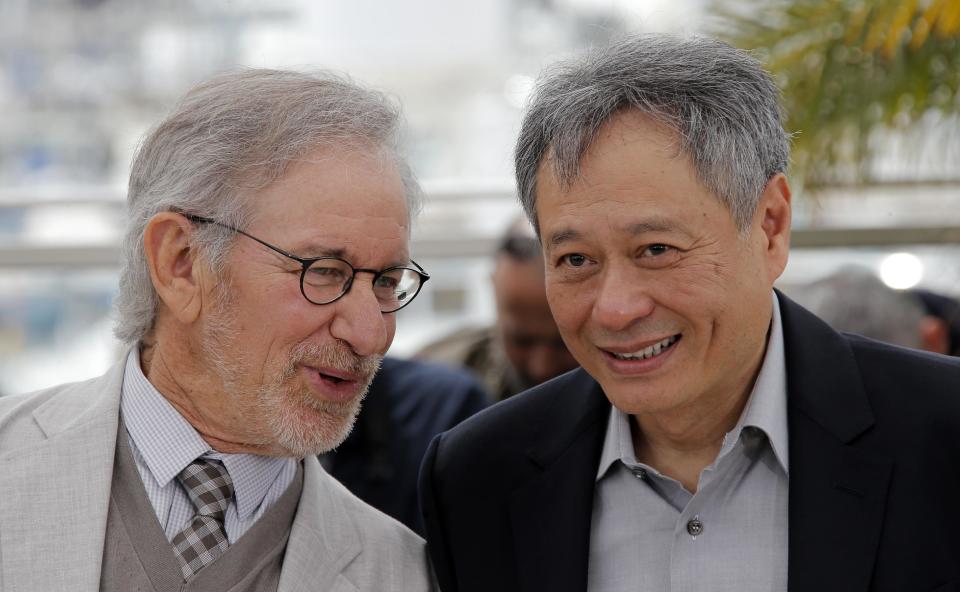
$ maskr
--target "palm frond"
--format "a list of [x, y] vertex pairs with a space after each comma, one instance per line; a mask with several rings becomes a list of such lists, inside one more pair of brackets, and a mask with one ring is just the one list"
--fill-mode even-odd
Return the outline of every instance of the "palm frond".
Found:
[[761, 3], [732, 0], [714, 0], [710, 10], [717, 17], [715, 33], [739, 47], [756, 51], [783, 89], [788, 131], [795, 132], [793, 172], [811, 188], [828, 183], [864, 181], [871, 177], [871, 163], [883, 144], [876, 139], [884, 133], [907, 129], [932, 111], [948, 120], [960, 113], [960, 2], [953, 0], [774, 0]]

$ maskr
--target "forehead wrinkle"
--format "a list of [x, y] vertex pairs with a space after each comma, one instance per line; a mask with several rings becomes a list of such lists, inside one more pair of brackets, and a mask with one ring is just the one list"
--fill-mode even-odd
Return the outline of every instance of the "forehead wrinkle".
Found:
[[[631, 236], [641, 236], [648, 233], [661, 232], [677, 232], [689, 236], [689, 232], [683, 228], [676, 222], [667, 218], [656, 217], [628, 224], [623, 227], [625, 233]], [[577, 230], [570, 228], [565, 228], [552, 233], [548, 238], [548, 245], [551, 247], [557, 247], [567, 242], [571, 242], [579, 240], [583, 238], [584, 234]]]
[[[305, 259], [311, 259], [325, 257], [334, 257], [346, 261], [356, 268], [361, 268], [362, 266], [357, 264], [349, 255], [348, 250], [343, 248], [329, 248], [314, 245], [304, 248], [303, 254], [293, 253]], [[396, 267], [404, 267], [410, 265], [410, 257], [400, 257], [391, 259], [387, 264], [379, 268], [380, 270]]]
[[632, 236], [640, 236], [647, 233], [660, 232], [679, 232], [683, 234], [689, 234], [682, 226], [675, 221], [667, 218], [656, 217], [629, 224], [625, 227], [626, 233]]
[[336, 247], [332, 248], [319, 245], [315, 243], [311, 243], [297, 249], [297, 254], [304, 258], [331, 257], [344, 258], [346, 255], [346, 251], [344, 248]]

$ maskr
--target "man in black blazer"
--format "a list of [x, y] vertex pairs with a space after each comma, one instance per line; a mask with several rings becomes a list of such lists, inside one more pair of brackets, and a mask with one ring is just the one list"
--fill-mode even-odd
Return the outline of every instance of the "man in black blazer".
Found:
[[548, 299], [565, 341], [582, 367], [487, 410], [433, 440], [420, 472], [421, 503], [434, 567], [443, 591], [789, 590], [799, 592], [960, 590], [960, 541], [951, 522], [960, 491], [960, 363], [950, 358], [902, 349], [837, 332], [772, 288], [788, 260], [791, 194], [785, 174], [789, 153], [774, 83], [751, 56], [711, 39], [649, 35], [629, 39], [553, 70], [540, 84], [524, 121], [515, 157], [521, 200], [543, 243]]

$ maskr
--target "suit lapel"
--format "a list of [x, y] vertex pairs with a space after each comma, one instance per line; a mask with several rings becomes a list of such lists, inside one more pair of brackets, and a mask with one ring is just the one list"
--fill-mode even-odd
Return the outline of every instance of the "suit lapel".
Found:
[[858, 592], [868, 590], [881, 531], [888, 485], [893, 467], [892, 460], [855, 448], [855, 441], [872, 427], [874, 420], [853, 353], [844, 339], [818, 319], [778, 293], [784, 327], [788, 382], [790, 458], [789, 545], [789, 589], [793, 592]]
[[833, 440], [816, 425], [801, 417], [791, 422], [791, 439], [799, 443], [791, 448], [790, 498], [789, 507], [789, 589], [794, 592], [859, 592], [868, 590], [882, 526], [887, 490], [893, 464], [889, 460], [871, 457]]
[[557, 404], [544, 415], [532, 440], [535, 444], [527, 453], [533, 468], [532, 477], [511, 496], [509, 503], [510, 518], [513, 529], [520, 589], [528, 591], [549, 590], [554, 592], [579, 591], [585, 589], [587, 582], [590, 528], [595, 480], [610, 405], [598, 385], [581, 369], [574, 380], [559, 386], [555, 396]]
[[3, 572], [0, 581], [12, 590], [98, 590], [118, 421], [120, 393], [124, 366], [122, 361], [101, 378], [66, 387], [37, 408], [32, 417], [47, 438], [34, 445], [0, 455], [0, 473], [5, 481], [4, 499], [0, 501], [0, 554]]
[[345, 592], [355, 588], [340, 574], [346, 567], [362, 550], [361, 538], [347, 511], [344, 507], [338, 491], [333, 490], [330, 476], [325, 473], [314, 456], [308, 456], [304, 461], [304, 481], [302, 493], [285, 554], [278, 592], [304, 592], [316, 590], [336, 590]]

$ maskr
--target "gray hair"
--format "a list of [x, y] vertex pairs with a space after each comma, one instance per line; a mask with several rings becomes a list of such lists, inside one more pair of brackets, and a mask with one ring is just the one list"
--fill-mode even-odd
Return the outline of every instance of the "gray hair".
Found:
[[[117, 337], [127, 343], [142, 339], [152, 330], [159, 303], [148, 269], [143, 244], [145, 228], [152, 216], [165, 211], [189, 213], [241, 228], [252, 213], [256, 192], [281, 177], [290, 165], [318, 148], [332, 146], [353, 149], [382, 149], [394, 159], [403, 181], [410, 219], [420, 210], [421, 191], [410, 169], [399, 153], [400, 114], [398, 106], [384, 94], [361, 87], [341, 76], [327, 72], [307, 73], [260, 69], [247, 69], [218, 76], [191, 89], [175, 109], [146, 136], [133, 161], [128, 190], [128, 226], [122, 248], [122, 263], [115, 330]], [[225, 260], [235, 234], [215, 224], [199, 225], [193, 242], [214, 273], [221, 277]]]
[[672, 128], [679, 136], [681, 150], [690, 157], [700, 181], [726, 205], [741, 232], [748, 227], [763, 189], [772, 176], [787, 169], [789, 157], [789, 136], [783, 131], [780, 93], [769, 74], [747, 53], [714, 39], [698, 37], [682, 38], [658, 33], [629, 37], [577, 60], [557, 64], [541, 77], [523, 122], [515, 152], [515, 168], [521, 204], [539, 234], [536, 217], [536, 175], [543, 158], [550, 156], [554, 176], [567, 187], [579, 176], [581, 160], [603, 125], [623, 109], [635, 109]]
[[819, 316], [835, 329], [906, 347], [919, 348], [921, 344], [920, 326], [925, 314], [923, 307], [910, 293], [897, 291], [888, 287], [869, 269], [855, 266], [848, 266], [827, 277], [805, 286], [792, 295], [800, 303]]

